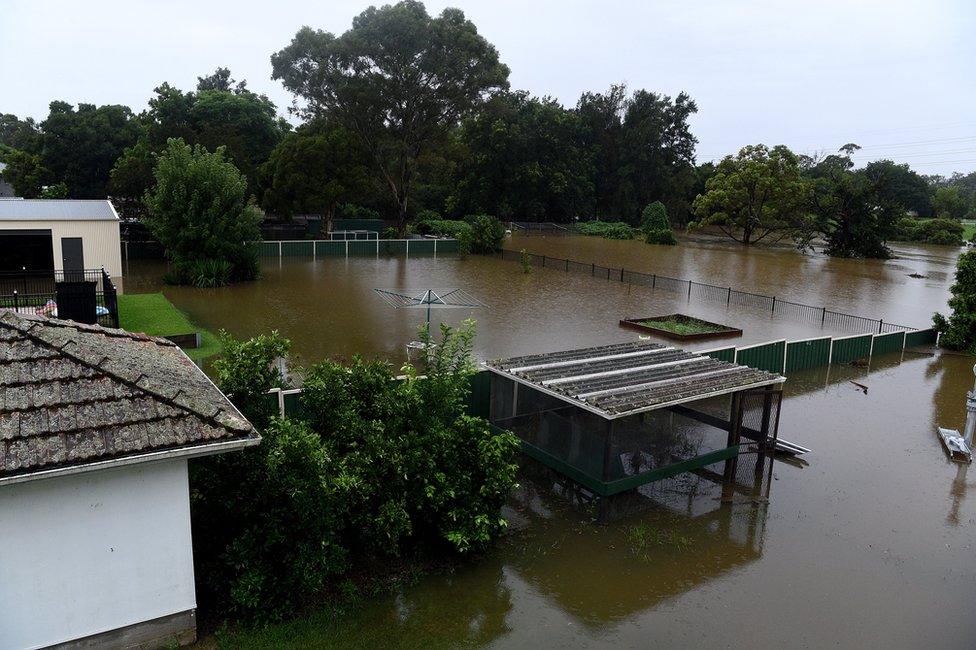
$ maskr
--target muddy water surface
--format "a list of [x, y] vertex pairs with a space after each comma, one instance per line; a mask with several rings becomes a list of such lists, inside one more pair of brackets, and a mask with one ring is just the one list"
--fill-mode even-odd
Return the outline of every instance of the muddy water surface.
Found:
[[[946, 459], [934, 431], [936, 426], [963, 427], [965, 394], [972, 385], [972, 358], [901, 353], [874, 360], [870, 368], [836, 367], [793, 374], [787, 383], [779, 435], [814, 449], [800, 466], [779, 462], [757, 476], [740, 463], [741, 492], [733, 505], [720, 506], [714, 485], [691, 474], [644, 491], [645, 510], [608, 526], [594, 525], [588, 507], [571, 504], [568, 492], [528, 466], [506, 512], [512, 528], [503, 541], [484, 557], [447, 575], [432, 576], [389, 597], [374, 600], [340, 620], [297, 625], [284, 641], [296, 648], [332, 644], [353, 647], [715, 647], [970, 648], [976, 646], [976, 475]], [[472, 257], [267, 261], [261, 281], [212, 291], [165, 287], [161, 289], [199, 324], [245, 336], [277, 328], [293, 340], [301, 362], [358, 352], [400, 360], [423, 312], [393, 310], [371, 292], [374, 287], [463, 287], [489, 305], [483, 309], [436, 312], [450, 323], [471, 315], [479, 321], [478, 355], [492, 357], [625, 340], [635, 335], [617, 327], [620, 318], [678, 311], [743, 327], [742, 343], [820, 335], [820, 326], [768, 314], [548, 269], [523, 274], [515, 263]], [[513, 241], [510, 247], [749, 289], [888, 320], [925, 326], [932, 311], [943, 308], [957, 250], [933, 247], [906, 249], [888, 263], [832, 260], [780, 250], [742, 251], [716, 242], [667, 248], [583, 238], [532, 237]], [[159, 289], [160, 265], [134, 263], [126, 280], [127, 291]], [[852, 379], [868, 387], [866, 394], [850, 383]]]

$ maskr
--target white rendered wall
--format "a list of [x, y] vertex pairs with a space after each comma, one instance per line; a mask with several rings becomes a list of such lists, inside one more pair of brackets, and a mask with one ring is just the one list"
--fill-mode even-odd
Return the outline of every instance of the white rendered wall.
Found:
[[34, 648], [75, 639], [195, 608], [186, 459], [148, 463], [0, 487], [0, 649]]

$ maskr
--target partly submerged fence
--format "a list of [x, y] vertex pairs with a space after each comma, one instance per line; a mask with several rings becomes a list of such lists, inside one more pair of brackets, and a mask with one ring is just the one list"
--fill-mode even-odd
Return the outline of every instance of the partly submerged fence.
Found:
[[792, 341], [782, 340], [738, 347], [730, 346], [699, 352], [704, 355], [720, 360], [748, 366], [767, 371], [787, 375], [791, 373], [817, 367], [866, 361], [877, 356], [902, 351], [907, 348], [937, 345], [938, 333], [932, 329], [893, 332], [881, 334], [862, 334], [839, 337], [821, 337]]
[[[459, 248], [457, 239], [360, 239], [350, 238], [339, 240], [269, 240], [256, 242], [259, 257], [306, 257], [314, 259], [321, 257], [381, 255], [397, 255], [457, 253]], [[150, 241], [121, 241], [123, 260], [138, 259], [163, 259], [163, 248], [158, 242]]]
[[263, 257], [306, 257], [314, 259], [318, 257], [380, 255], [400, 255], [454, 253], [458, 252], [458, 241], [454, 239], [374, 239], [364, 240], [346, 239], [333, 241], [327, 240], [263, 241], [258, 243], [258, 256]]
[[[884, 334], [869, 334], [841, 337], [825, 337], [793, 341], [781, 340], [739, 347], [731, 346], [698, 352], [700, 354], [724, 361], [748, 366], [767, 371], [786, 375], [811, 368], [865, 361], [877, 356], [898, 352], [908, 348], [937, 344], [937, 333], [931, 329]], [[471, 376], [467, 408], [470, 415], [488, 418], [490, 407], [490, 371], [482, 370]], [[269, 406], [276, 408], [280, 417], [302, 415], [301, 388], [284, 390], [274, 389], [267, 394]]]
[[850, 331], [892, 333], [915, 330], [912, 326], [901, 325], [831, 310], [824, 306], [814, 306], [765, 295], [683, 279], [604, 266], [567, 259], [505, 249], [499, 254], [503, 259], [513, 261], [527, 261], [530, 265], [586, 274], [599, 278], [647, 287], [686, 295], [689, 300], [693, 298], [715, 302], [726, 302], [727, 306], [745, 306], [809, 322], [818, 323], [823, 327]]

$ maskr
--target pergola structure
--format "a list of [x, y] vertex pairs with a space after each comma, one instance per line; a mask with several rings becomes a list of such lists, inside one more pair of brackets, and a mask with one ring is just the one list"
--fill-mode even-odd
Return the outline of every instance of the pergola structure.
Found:
[[524, 452], [603, 498], [612, 496], [648, 483], [724, 461], [723, 500], [732, 499], [737, 458], [744, 449], [743, 439], [754, 442], [760, 458], [775, 445], [784, 377], [669, 346], [639, 340], [611, 345], [524, 356], [486, 363], [491, 373], [491, 423], [513, 431], [520, 437]]

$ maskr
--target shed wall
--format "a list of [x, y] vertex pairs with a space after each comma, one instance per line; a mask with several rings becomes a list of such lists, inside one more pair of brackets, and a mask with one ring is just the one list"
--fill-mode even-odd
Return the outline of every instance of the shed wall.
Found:
[[106, 272], [116, 281], [122, 277], [121, 251], [119, 222], [114, 220], [93, 220], [89, 221], [77, 220], [1, 220], [0, 230], [51, 230], [52, 234], [54, 265], [56, 270], [62, 270], [62, 260], [61, 237], [81, 237], [83, 241], [83, 248], [85, 268], [90, 269], [105, 268]]
[[149, 463], [0, 487], [0, 648], [36, 648], [80, 638], [195, 608], [186, 459]]

